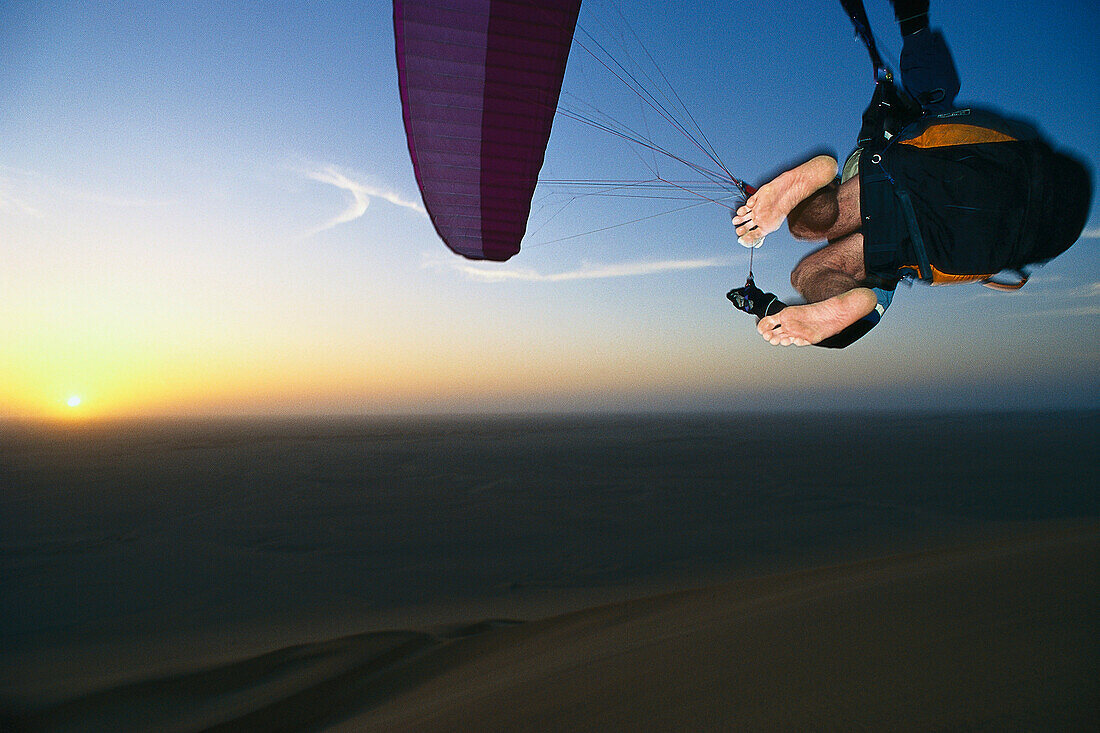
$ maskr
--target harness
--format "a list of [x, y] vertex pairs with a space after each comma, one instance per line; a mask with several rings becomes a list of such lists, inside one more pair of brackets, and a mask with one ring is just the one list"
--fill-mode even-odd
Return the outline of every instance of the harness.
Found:
[[[1036, 139], [1037, 133], [1025, 125], [968, 109], [964, 109], [933, 116], [924, 116], [887, 140], [881, 151], [870, 154], [868, 162], [879, 170], [890, 186], [903, 220], [905, 232], [909, 238], [909, 247], [913, 260], [900, 265], [899, 269], [904, 275], [932, 285], [944, 285], [977, 282], [996, 291], [1017, 291], [1029, 280], [1029, 270], [1024, 266], [1012, 267], [994, 272], [948, 272], [938, 269], [930, 261], [909, 192], [892, 176], [883, 155], [894, 145], [926, 150], [958, 146], [1020, 142]], [[1014, 273], [1014, 280], [996, 279], [1001, 272]], [[874, 186], [876, 182], [872, 176], [868, 183]]]
[[[898, 85], [878, 50], [862, 0], [840, 0], [859, 38], [866, 47], [874, 69], [875, 89], [871, 102], [864, 113], [856, 148], [862, 151], [861, 163], [870, 162], [888, 182], [901, 213], [915, 261], [903, 264], [899, 270], [907, 276], [935, 285], [975, 282], [1002, 291], [1018, 290], [1027, 282], [1029, 275], [1025, 267], [1010, 268], [1017, 278], [1010, 281], [994, 279], [1001, 272], [953, 273], [939, 270], [931, 264], [909, 192], [899, 185], [883, 164], [883, 153], [894, 144], [926, 149], [931, 148], [1033, 139], [1037, 133], [999, 119], [974, 114], [972, 110], [954, 110], [935, 115], [928, 114], [929, 108], [921, 105], [936, 100], [913, 97]], [[880, 175], [870, 175], [871, 182], [881, 182]], [[880, 253], [885, 254], [891, 245], [884, 242]]]

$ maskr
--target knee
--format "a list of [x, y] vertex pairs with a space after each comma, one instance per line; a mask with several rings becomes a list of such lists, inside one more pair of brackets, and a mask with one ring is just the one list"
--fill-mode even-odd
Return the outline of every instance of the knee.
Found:
[[789, 231], [794, 238], [805, 241], [819, 241], [826, 238], [827, 234], [837, 221], [839, 214], [838, 186], [836, 182], [832, 181], [795, 206], [787, 217]]
[[800, 293], [805, 293], [806, 288], [815, 280], [826, 274], [837, 274], [859, 281], [865, 278], [862, 256], [862, 235], [856, 234], [835, 242], [805, 256], [793, 269], [791, 275], [791, 285]]
[[792, 237], [800, 241], [819, 241], [824, 238], [825, 231], [822, 227], [810, 225], [805, 218], [798, 218], [790, 217], [788, 220], [788, 228]]
[[792, 287], [798, 292], [802, 292], [802, 286], [808, 278], [812, 277], [812, 274], [820, 268], [815, 267], [811, 258], [807, 257], [800, 261], [793, 269], [791, 273], [790, 279]]
[[817, 258], [807, 257], [798, 263], [792, 270], [790, 279], [792, 287], [800, 294], [804, 294], [808, 286], [831, 268], [823, 266]]

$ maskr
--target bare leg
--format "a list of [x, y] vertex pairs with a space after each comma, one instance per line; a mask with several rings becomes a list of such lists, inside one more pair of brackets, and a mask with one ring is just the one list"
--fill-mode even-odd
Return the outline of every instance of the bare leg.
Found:
[[750, 245], [760, 240], [766, 235], [779, 229], [787, 215], [800, 203], [833, 180], [837, 171], [837, 160], [830, 156], [822, 155], [814, 158], [789, 171], [784, 172], [768, 183], [760, 187], [737, 211], [733, 220], [739, 239], [743, 244]]
[[798, 263], [791, 274], [791, 284], [810, 303], [821, 301], [857, 287], [866, 278], [863, 256], [863, 235], [859, 231], [842, 237], [809, 254]]
[[842, 184], [832, 181], [795, 206], [788, 216], [788, 223], [791, 234], [797, 239], [807, 241], [836, 240], [857, 231], [861, 225], [859, 180], [857, 175]]
[[803, 346], [817, 343], [840, 332], [871, 312], [877, 303], [874, 292], [859, 285], [865, 276], [862, 250], [863, 236], [857, 232], [840, 239], [806, 256], [792, 272], [792, 284], [809, 301], [806, 305], [788, 306], [775, 315], [762, 318], [757, 325], [760, 335], [774, 345], [792, 345]]
[[838, 333], [870, 313], [876, 307], [876, 297], [871, 289], [859, 287], [819, 302], [796, 306], [789, 306], [775, 315], [766, 317], [760, 320], [757, 327], [763, 338], [773, 345], [792, 346], [803, 346], [815, 344]]

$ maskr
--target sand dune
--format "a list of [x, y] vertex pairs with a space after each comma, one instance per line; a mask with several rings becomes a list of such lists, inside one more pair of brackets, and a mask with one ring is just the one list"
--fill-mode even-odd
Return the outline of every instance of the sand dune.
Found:
[[1094, 729], [1100, 702], [1098, 676], [1098, 527], [879, 560], [743, 582], [579, 612], [471, 638], [387, 674], [390, 680], [416, 679], [409, 689], [343, 725], [339, 730], [800, 730], [817, 729], [922, 730], [953, 729], [1005, 730]]
[[11, 719], [17, 729], [144, 730], [298, 730], [324, 728], [340, 731], [621, 730], [1092, 730], [1100, 707], [1100, 581], [1100, 526], [1052, 529], [1022, 537], [764, 577], [615, 604], [527, 622], [490, 622], [442, 630], [369, 633], [294, 647], [230, 664], [117, 686]]

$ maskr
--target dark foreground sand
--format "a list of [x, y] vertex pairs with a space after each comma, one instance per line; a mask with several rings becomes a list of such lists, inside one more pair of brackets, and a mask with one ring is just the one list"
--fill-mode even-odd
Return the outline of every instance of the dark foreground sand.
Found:
[[632, 601], [526, 622], [491, 622], [448, 630], [371, 633], [291, 648], [225, 666], [115, 687], [22, 718], [21, 727], [59, 729], [80, 720], [77, 729], [238, 730], [440, 731], [791, 730], [1097, 730], [1100, 701], [1100, 525], [1050, 528], [1020, 537], [778, 575]]

